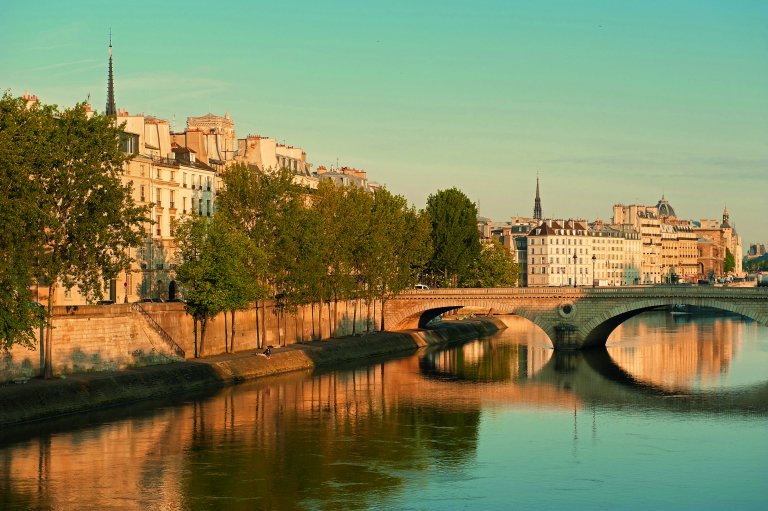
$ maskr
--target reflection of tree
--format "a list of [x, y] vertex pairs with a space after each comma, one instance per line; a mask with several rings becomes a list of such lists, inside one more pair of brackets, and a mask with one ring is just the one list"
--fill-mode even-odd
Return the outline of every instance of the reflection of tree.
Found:
[[499, 382], [524, 380], [528, 378], [528, 354], [529, 348], [525, 345], [493, 342], [487, 340], [480, 340], [452, 349], [439, 349], [426, 353], [420, 360], [420, 368], [424, 374], [441, 378], [453, 380], [462, 380], [472, 382]]
[[[300, 382], [265, 388], [248, 393], [248, 400], [224, 400], [227, 407], [223, 419], [219, 400], [194, 407], [192, 438], [184, 457], [185, 466], [182, 493], [187, 495], [192, 508], [200, 507], [229, 509], [300, 509], [311, 508], [334, 509], [367, 509], [375, 500], [396, 492], [405, 482], [402, 473], [424, 470], [437, 460], [444, 465], [460, 465], [475, 452], [479, 419], [479, 410], [443, 410], [436, 407], [417, 407], [395, 395], [390, 395], [383, 371], [366, 369], [347, 373], [323, 375]], [[228, 497], [225, 501], [209, 499], [211, 495]]]

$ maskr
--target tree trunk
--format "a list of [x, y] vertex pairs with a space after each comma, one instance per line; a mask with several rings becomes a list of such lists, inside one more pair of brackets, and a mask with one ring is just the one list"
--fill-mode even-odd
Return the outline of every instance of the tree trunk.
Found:
[[301, 308], [302, 312], [301, 329], [301, 342], [303, 343], [305, 340], [304, 331], [305, 333], [305, 314], [306, 310], [305, 305], [302, 305]]
[[333, 320], [334, 322], [333, 337], [338, 337], [338, 298], [335, 292], [334, 295], [334, 313]]
[[204, 356], [204, 346], [207, 323], [207, 318], [203, 318], [202, 320], [201, 318], [201, 330], [199, 350], [199, 354], [201, 357]]
[[382, 295], [380, 311], [381, 309], [381, 315], [380, 330], [382, 333], [385, 329], [384, 307], [385, 300], [383, 296]]
[[225, 342], [225, 353], [229, 353], [228, 344], [228, 329], [227, 314], [225, 310], [224, 313], [224, 322]]
[[357, 314], [358, 302], [359, 298], [355, 298], [354, 302], [353, 313], [352, 331], [352, 335], [355, 336], [356, 334], [356, 322]]
[[260, 301], [256, 300], [255, 305], [255, 316], [256, 338], [256, 348], [260, 350], [262, 346], [260, 333], [259, 310], [259, 302]]
[[299, 337], [298, 332], [298, 310], [297, 310], [293, 312], [294, 322], [294, 330], [295, 328], [294, 335], [294, 343], [298, 342]]
[[230, 326], [231, 324], [230, 339], [230, 349], [233, 354], [235, 350], [234, 346], [235, 332], [235, 315], [236, 311], [232, 309], [231, 314], [231, 319]]
[[262, 319], [261, 317], [262, 322], [261, 326], [262, 330], [262, 347], [266, 345], [267, 340], [266, 339], [266, 300], [262, 301], [264, 302], [262, 308]]
[[373, 302], [373, 317], [372, 324], [373, 322], [373, 327], [374, 333], [376, 330], [376, 316], [377, 318], [376, 309], [376, 300], [374, 297]]
[[367, 310], [366, 317], [366, 333], [370, 333], [370, 327], [371, 307], [371, 303], [369, 298], [367, 299], [366, 300], [366, 306]]
[[44, 378], [48, 379], [52, 378], [52, 353], [51, 349], [52, 345], [53, 321], [53, 316], [52, 312], [55, 300], [55, 294], [57, 282], [57, 279], [51, 279], [51, 282], [48, 287], [48, 316], [46, 326], [44, 362], [45, 366], [44, 371]]
[[193, 318], [194, 348], [194, 358], [198, 358], [198, 335], [197, 320], [194, 316]]
[[315, 305], [314, 300], [311, 304], [311, 317], [312, 337], [312, 341], [316, 340], [315, 326], [314, 319], [314, 313]]
[[328, 317], [329, 325], [328, 323], [329, 331], [329, 338], [332, 338], [333, 336], [332, 326], [333, 324], [331, 316], [331, 300], [329, 299], [327, 303]]

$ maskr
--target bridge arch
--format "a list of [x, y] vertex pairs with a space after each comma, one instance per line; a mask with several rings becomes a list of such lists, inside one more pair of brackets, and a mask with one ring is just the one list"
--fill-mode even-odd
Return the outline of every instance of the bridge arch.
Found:
[[495, 314], [514, 315], [526, 319], [543, 330], [551, 339], [554, 332], [551, 323], [536, 310], [523, 305], [490, 299], [479, 299], [457, 300], [446, 303], [444, 299], [436, 300], [421, 300], [411, 302], [398, 313], [388, 314], [387, 330], [421, 329], [427, 327], [429, 322], [443, 313], [467, 307], [487, 308]]
[[613, 331], [624, 322], [642, 313], [665, 306], [686, 305], [701, 306], [738, 314], [759, 322], [761, 321], [757, 310], [753, 310], [725, 301], [708, 298], [665, 298], [657, 297], [619, 305], [595, 316], [582, 327], [584, 341], [583, 348], [591, 347], [604, 346]]

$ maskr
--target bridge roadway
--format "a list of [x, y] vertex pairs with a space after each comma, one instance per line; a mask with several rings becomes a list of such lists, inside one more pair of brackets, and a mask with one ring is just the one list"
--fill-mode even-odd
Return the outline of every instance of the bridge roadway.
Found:
[[526, 318], [538, 326], [547, 334], [555, 349], [570, 350], [604, 346], [612, 331], [624, 321], [642, 312], [663, 306], [680, 304], [710, 307], [739, 314], [768, 326], [768, 288], [752, 288], [670, 285], [666, 286], [651, 286], [580, 288], [554, 287], [519, 288], [452, 288], [428, 290], [410, 290], [386, 301], [384, 308], [385, 328], [389, 330], [424, 328], [432, 319], [445, 312], [469, 306], [487, 308], [498, 314], [513, 314]]

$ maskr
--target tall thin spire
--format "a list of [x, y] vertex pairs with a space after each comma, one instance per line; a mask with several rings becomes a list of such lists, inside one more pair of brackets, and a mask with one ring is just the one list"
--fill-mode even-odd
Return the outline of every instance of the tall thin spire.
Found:
[[541, 202], [539, 190], [539, 179], [537, 175], [536, 188], [536, 192], [534, 209], [533, 218], [537, 220], [542, 220], [542, 215]]
[[109, 45], [109, 56], [108, 79], [108, 83], [107, 98], [105, 114], [112, 116], [116, 116], [117, 112], [115, 104], [114, 92], [113, 71], [112, 51], [111, 32], [110, 28]]

